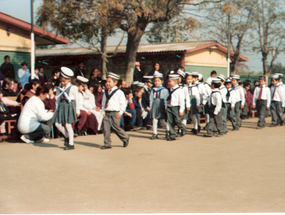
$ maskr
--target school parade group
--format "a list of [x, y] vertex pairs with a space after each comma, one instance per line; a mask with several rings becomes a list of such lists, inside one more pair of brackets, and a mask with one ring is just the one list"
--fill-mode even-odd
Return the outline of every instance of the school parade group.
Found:
[[[200, 120], [201, 115], [205, 118], [206, 126], [202, 129], [207, 130], [203, 137], [219, 137], [227, 134], [229, 130], [227, 120], [231, 123], [233, 131], [238, 131], [241, 126], [241, 113], [246, 102], [244, 89], [240, 84], [240, 75], [234, 75], [227, 77], [214, 71], [211, 72], [211, 76], [204, 82], [202, 74], [185, 71], [183, 67], [177, 68], [165, 74], [159, 70], [159, 65], [151, 72], [144, 76], [140, 70], [140, 65], [137, 61], [134, 73], [134, 81], [130, 87], [122, 80], [118, 74], [111, 72], [107, 74], [106, 80], [102, 80], [100, 76], [96, 77], [96, 71], [91, 74], [95, 77], [86, 78], [86, 73], [81, 67], [74, 73], [69, 67], [62, 67], [54, 73], [53, 81], [42, 84], [37, 78], [28, 81], [30, 88], [24, 95], [24, 106], [20, 114], [17, 127], [23, 141], [27, 143], [50, 142], [51, 128], [59, 130], [64, 139], [64, 150], [74, 150], [74, 137], [81, 135], [87, 135], [87, 131], [96, 134], [102, 132], [104, 136], [104, 144], [101, 149], [112, 149], [111, 133], [117, 134], [124, 147], [129, 146], [130, 138], [126, 131], [148, 130], [153, 129], [151, 140], [162, 139], [169, 141], [175, 141], [177, 137], [183, 137], [186, 133], [186, 124], [193, 124], [191, 134], [196, 135], [201, 131]], [[283, 112], [285, 97], [285, 86], [282, 82], [282, 74], [274, 74], [271, 78], [271, 83], [268, 88], [265, 76], [259, 76], [259, 85], [254, 87], [252, 103], [252, 108], [256, 109], [259, 118], [256, 129], [265, 128], [265, 119], [269, 111], [272, 118], [270, 127], [284, 124]], [[165, 128], [165, 137], [158, 134], [158, 127]], [[9, 85], [4, 85], [2, 91], [9, 91]], [[0, 93], [1, 104], [5, 101]]]

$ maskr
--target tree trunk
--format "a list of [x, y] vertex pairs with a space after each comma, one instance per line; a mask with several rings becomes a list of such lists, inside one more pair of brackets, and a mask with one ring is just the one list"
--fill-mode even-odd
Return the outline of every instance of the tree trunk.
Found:
[[239, 59], [240, 53], [236, 51], [234, 54], [234, 57], [231, 63], [230, 70], [230, 75], [232, 76], [236, 71], [236, 67], [239, 61]]
[[128, 32], [128, 37], [126, 49], [125, 66], [125, 80], [128, 85], [132, 85], [131, 84], [133, 80], [133, 74], [135, 66], [136, 59], [137, 53], [138, 48], [142, 37], [146, 27], [147, 27], [147, 23], [145, 22], [140, 22], [136, 25], [136, 29], [132, 30], [133, 31]]
[[107, 55], [106, 51], [107, 43], [107, 34], [103, 33], [103, 28], [102, 30], [101, 39], [100, 48], [102, 53], [101, 56], [101, 60], [100, 64], [102, 73], [102, 78], [103, 80], [106, 79], [107, 75]]
[[266, 78], [268, 84], [269, 71], [268, 73], [267, 64], [267, 55], [269, 54], [265, 53], [262, 53], [263, 57], [262, 59], [263, 67], [263, 74]]

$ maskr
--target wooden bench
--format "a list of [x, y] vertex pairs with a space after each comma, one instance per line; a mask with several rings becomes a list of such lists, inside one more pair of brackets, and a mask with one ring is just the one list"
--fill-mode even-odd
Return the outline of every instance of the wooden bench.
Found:
[[[6, 131], [7, 135], [0, 136], [0, 140], [6, 139], [11, 135], [12, 129], [14, 129], [16, 125], [16, 119], [7, 119], [6, 121], [5, 119], [3, 123], [7, 123], [7, 129]], [[17, 97], [15, 96], [13, 97], [4, 97], [10, 99], [8, 100], [16, 101]]]

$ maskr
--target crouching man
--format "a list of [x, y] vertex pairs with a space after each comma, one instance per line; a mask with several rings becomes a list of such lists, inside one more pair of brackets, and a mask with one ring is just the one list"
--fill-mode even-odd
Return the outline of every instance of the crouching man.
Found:
[[39, 86], [36, 91], [36, 95], [29, 99], [25, 105], [20, 115], [18, 123], [18, 127], [19, 131], [23, 134], [21, 137], [22, 140], [27, 143], [33, 143], [36, 141], [41, 142], [45, 141], [46, 142], [50, 140], [44, 137], [51, 132], [51, 128], [47, 124], [48, 121], [52, 120], [54, 113], [52, 110], [48, 111], [46, 110], [43, 102], [45, 99], [50, 89], [46, 86]]

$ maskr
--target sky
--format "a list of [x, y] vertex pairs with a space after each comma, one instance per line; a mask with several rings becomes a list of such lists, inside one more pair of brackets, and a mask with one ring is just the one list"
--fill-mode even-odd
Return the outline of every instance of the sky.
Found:
[[[0, 12], [7, 14], [14, 17], [30, 23], [31, 21], [31, 0], [0, 0]], [[260, 53], [253, 53], [247, 52], [242, 54], [250, 60], [245, 64], [250, 68], [250, 72], [251, 71], [257, 72], [262, 71], [262, 64], [261, 60], [262, 58]], [[117, 37], [113, 37], [108, 39], [108, 45], [117, 45], [120, 39], [120, 38], [119, 34]], [[38, 7], [42, 4], [43, 0], [34, 0], [34, 21], [36, 18], [36, 11]], [[282, 63], [282, 59], [285, 57], [284, 55], [280, 55], [277, 60], [277, 61]], [[142, 43], [146, 43], [146, 40], [142, 40], [141, 44]], [[126, 39], [122, 42], [126, 43]]]

